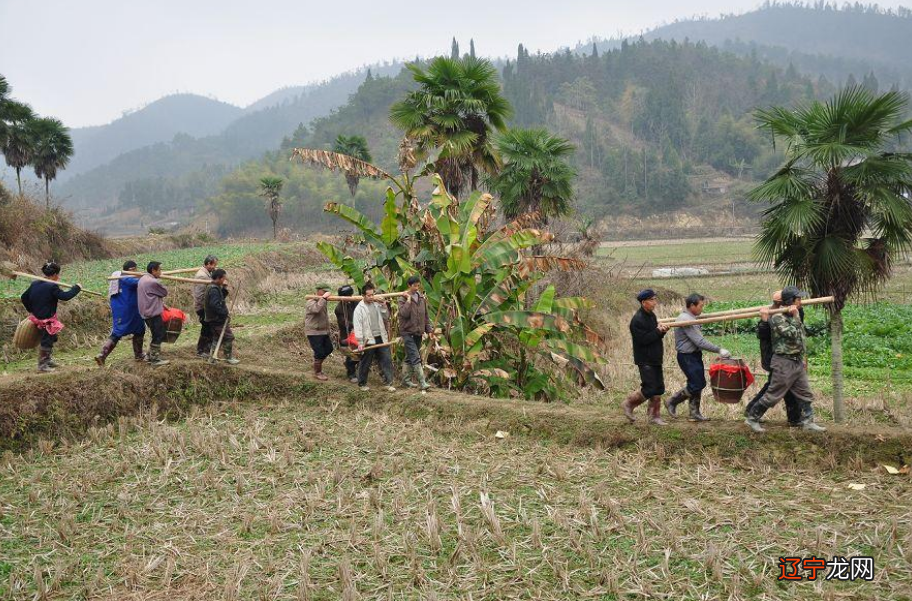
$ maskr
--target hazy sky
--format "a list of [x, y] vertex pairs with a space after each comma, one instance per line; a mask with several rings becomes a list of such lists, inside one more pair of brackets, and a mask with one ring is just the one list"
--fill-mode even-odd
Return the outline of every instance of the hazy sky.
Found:
[[[611, 0], [459, 0], [452, 2], [389, 0], [348, 0], [344, 2], [297, 0], [0, 0], [0, 71], [12, 85], [15, 98], [29, 103], [40, 113], [58, 117], [71, 126], [101, 124], [119, 117], [122, 112], [173, 92], [193, 92], [244, 106], [280, 87], [317, 81], [371, 63], [399, 57], [428, 56], [448, 51], [454, 35], [466, 51], [473, 36], [478, 54], [489, 56], [513, 56], [518, 43], [546, 52], [593, 37], [632, 34], [678, 18], [749, 10], [758, 4], [758, 0], [642, 0], [638, 2]], [[880, 1], [882, 7], [904, 2]]]

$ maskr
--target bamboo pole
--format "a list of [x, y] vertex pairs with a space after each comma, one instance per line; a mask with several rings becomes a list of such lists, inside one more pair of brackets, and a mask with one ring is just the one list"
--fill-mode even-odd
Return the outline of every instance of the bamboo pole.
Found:
[[[49, 279], [44, 277], [38, 276], [23, 272], [17, 271], [10, 271], [8, 276], [4, 271], [4, 275], [14, 280], [18, 277], [22, 277], [33, 280], [51, 283], [60, 286], [61, 288], [68, 289], [75, 287], [75, 285]], [[80, 288], [81, 292], [99, 297], [106, 298], [106, 294], [104, 294]]]
[[[705, 319], [735, 315], [748, 314], [759, 314], [760, 310], [771, 305], [761, 305], [759, 306], [742, 308], [702, 314], [699, 319]], [[822, 304], [831, 304], [835, 299], [831, 296], [802, 300], [801, 306], [810, 306]], [[674, 317], [659, 319], [659, 324], [669, 324], [673, 323], [678, 319]]]
[[[760, 315], [760, 310], [731, 315], [725, 315], [663, 324], [671, 328], [676, 327], [685, 327], [695, 325], [699, 325], [722, 322], [756, 318]], [[821, 297], [823, 298], [811, 299], [802, 302], [802, 306], [810, 305], [827, 304], [834, 302], [834, 297]], [[783, 307], [775, 309], [770, 309], [770, 315], [785, 313], [789, 311], [791, 307]]]
[[[341, 302], [360, 302], [365, 297], [361, 296], [344, 296], [330, 295], [327, 299], [328, 301]], [[401, 293], [391, 293], [375, 294], [373, 298], [378, 299], [385, 299], [399, 297], [403, 295]], [[305, 299], [310, 300], [315, 300], [323, 298], [323, 296], [310, 294], [305, 296]]]
[[[185, 283], [198, 284], [207, 284], [211, 283], [211, 280], [207, 280], [188, 278], [176, 276], [171, 276], [162, 274], [159, 278], [165, 280]], [[121, 276], [110, 276], [106, 279], [111, 280], [122, 279], [132, 277], [141, 277], [148, 274], [137, 272], [123, 271]]]
[[364, 347], [360, 349], [355, 348], [350, 351], [355, 354], [360, 354], [364, 352], [369, 350], [387, 347], [392, 346], [397, 344], [401, 341], [401, 337], [398, 337], [386, 343], [372, 345]]
[[196, 267], [192, 267], [190, 268], [186, 268], [170, 270], [162, 271], [162, 275], [176, 275], [190, 273], [195, 273], [200, 269]]

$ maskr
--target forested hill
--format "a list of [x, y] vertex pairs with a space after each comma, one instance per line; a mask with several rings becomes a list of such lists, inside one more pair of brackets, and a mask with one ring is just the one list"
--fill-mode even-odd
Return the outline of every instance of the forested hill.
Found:
[[[146, 133], [157, 137], [144, 144], [133, 144], [128, 150], [113, 154], [105, 150], [105, 160], [97, 163], [97, 167], [71, 177], [60, 186], [59, 194], [67, 199], [67, 205], [79, 209], [117, 206], [123, 196], [134, 199], [137, 188], [179, 206], [191, 206], [215, 190], [211, 186], [229, 169], [241, 162], [275, 148], [300, 125], [326, 114], [343, 104], [365, 78], [365, 71], [345, 73], [321, 84], [286, 88], [277, 91], [245, 109], [233, 108], [230, 118], [222, 119], [212, 115], [196, 117], [202, 125], [185, 124], [186, 117]], [[373, 68], [377, 72], [399, 72], [401, 64], [388, 64]], [[74, 162], [91, 153], [77, 142]], [[107, 132], [124, 118], [103, 128]], [[151, 105], [140, 112], [148, 113]]]
[[[578, 210], [595, 218], [621, 214], [650, 215], [688, 206], [710, 211], [715, 204], [725, 208], [733, 191], [770, 172], [780, 161], [756, 129], [750, 113], [757, 105], [786, 104], [832, 94], [835, 89], [789, 71], [727, 53], [703, 44], [640, 41], [606, 53], [582, 56], [567, 52], [532, 56], [521, 46], [516, 58], [506, 63], [503, 72], [504, 92], [516, 110], [513, 126], [544, 126], [572, 141], [576, 146]], [[311, 170], [289, 163], [287, 150], [242, 167], [224, 179], [221, 193], [207, 205], [220, 214], [223, 233], [234, 233], [266, 223], [256, 202], [256, 185], [261, 176], [275, 174], [287, 179], [290, 187], [286, 199], [298, 217], [286, 224], [290, 227], [320, 227], [320, 209], [326, 200], [343, 200], [346, 193], [341, 183], [313, 185], [318, 175]], [[394, 78], [375, 78], [364, 83], [343, 108], [316, 122], [301, 142], [312, 147], [329, 148], [338, 134], [366, 136], [375, 162], [393, 169], [399, 133], [388, 122], [389, 107], [412, 85], [409, 72]], [[359, 190], [354, 202], [364, 211], [381, 206], [366, 190]]]
[[129, 113], [107, 125], [79, 128], [70, 130], [76, 152], [67, 169], [61, 172], [61, 181], [105, 163], [125, 152], [154, 143], [171, 140], [175, 134], [182, 133], [194, 136], [207, 136], [218, 132], [244, 113], [242, 109], [226, 103], [193, 94], [176, 94], [161, 98], [136, 111]]
[[[803, 73], [824, 76], [837, 83], [843, 83], [851, 76], [858, 80], [873, 71], [883, 88], [896, 84], [905, 89], [912, 89], [912, 11], [905, 8], [886, 11], [874, 5], [846, 4], [841, 7], [818, 2], [813, 4], [789, 3], [767, 3], [756, 11], [712, 19], [681, 20], [648, 32], [643, 37], [648, 40], [702, 41], [747, 56], [752, 54], [786, 68], [791, 63]], [[618, 46], [616, 41], [599, 42], [599, 49], [603, 51]], [[587, 53], [591, 45], [584, 45], [579, 49]]]

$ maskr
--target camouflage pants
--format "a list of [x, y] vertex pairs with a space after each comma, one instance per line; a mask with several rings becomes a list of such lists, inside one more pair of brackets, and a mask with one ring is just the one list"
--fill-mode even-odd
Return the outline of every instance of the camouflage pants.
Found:
[[813, 393], [810, 386], [808, 375], [801, 356], [791, 357], [777, 354], [772, 357], [771, 366], [772, 371], [768, 389], [759, 403], [768, 408], [775, 406], [789, 391], [800, 402], [809, 403], [813, 402]]

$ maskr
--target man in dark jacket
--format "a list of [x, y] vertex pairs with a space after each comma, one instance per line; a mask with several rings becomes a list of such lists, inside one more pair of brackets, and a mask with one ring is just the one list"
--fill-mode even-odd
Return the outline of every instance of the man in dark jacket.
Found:
[[663, 339], [669, 329], [667, 325], [659, 324], [654, 312], [658, 302], [656, 293], [651, 289], [645, 289], [636, 296], [641, 308], [634, 314], [629, 325], [632, 339], [634, 362], [638, 367], [641, 381], [641, 388], [628, 396], [622, 405], [626, 417], [632, 422], [637, 421], [632, 410], [649, 400], [647, 412], [651, 424], [667, 425], [660, 417], [661, 396], [665, 391], [662, 367], [664, 355]]
[[[765, 394], [769, 387], [772, 376], [771, 363], [773, 352], [769, 322], [769, 314], [763, 315], [757, 325], [757, 336], [759, 340], [761, 356], [761, 366], [769, 375], [768, 380], [753, 399], [748, 404], [745, 411], [745, 417]], [[783, 398], [785, 405], [789, 427], [801, 427], [801, 404], [790, 390]], [[773, 294], [771, 309], [781, 308], [781, 290]], [[804, 310], [799, 305], [799, 318], [804, 323]]]
[[[408, 289], [402, 293], [403, 298], [399, 302], [398, 320], [400, 333], [403, 339], [406, 353], [405, 366], [403, 381], [406, 386], [412, 388], [419, 386], [423, 392], [431, 387], [426, 381], [420, 351], [422, 339], [425, 334], [433, 336], [433, 332], [428, 313], [427, 300], [420, 290], [420, 279], [416, 274], [407, 279]], [[412, 381], [412, 374], [416, 380]]]
[[[349, 347], [349, 342], [348, 338], [352, 331], [354, 311], [357, 304], [354, 302], [344, 301], [338, 303], [334, 311], [337, 321], [339, 332], [339, 343], [340, 347]], [[346, 370], [346, 376], [351, 383], [357, 383], [357, 369], [358, 363], [351, 354], [346, 354], [344, 363]], [[338, 288], [338, 295], [344, 297], [350, 297], [354, 295], [354, 289], [349, 284]]]
[[[225, 299], [228, 295], [226, 270], [216, 268], [212, 273], [212, 282], [206, 286], [204, 297], [204, 319], [212, 334], [212, 340], [216, 343], [221, 338], [221, 348], [226, 362], [234, 366], [241, 362], [233, 356], [233, 347], [234, 337], [230, 327], [229, 310]], [[211, 352], [215, 351], [214, 345]], [[219, 358], [213, 355], [213, 359]]]
[[[63, 325], [57, 318], [58, 301], [68, 301], [78, 295], [81, 289], [79, 283], [67, 291], [62, 290], [58, 284], [50, 282], [38, 281], [33, 281], [29, 287], [21, 296], [21, 302], [29, 313], [29, 318], [41, 332], [39, 347], [38, 372], [53, 372], [59, 365], [54, 362], [52, 358], [53, 345], [58, 339], [57, 333], [63, 329]], [[49, 262], [42, 266], [42, 272], [44, 277], [55, 282], [59, 280], [60, 266], [53, 262]]]

